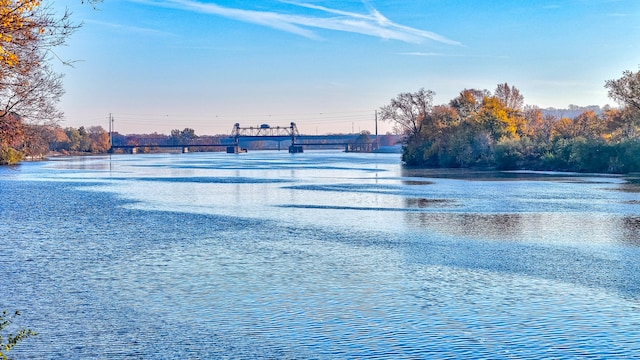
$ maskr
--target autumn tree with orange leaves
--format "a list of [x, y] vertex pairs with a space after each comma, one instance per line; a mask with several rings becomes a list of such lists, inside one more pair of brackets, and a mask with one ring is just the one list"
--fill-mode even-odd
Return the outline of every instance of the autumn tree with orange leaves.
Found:
[[[63, 76], [53, 71], [51, 64], [52, 58], [57, 58], [54, 51], [56, 47], [64, 44], [68, 38], [80, 26], [70, 21], [70, 12], [66, 11], [61, 15], [55, 14], [50, 5], [44, 5], [38, 0], [0, 0], [0, 128], [4, 128], [0, 142], [5, 144], [15, 142], [17, 137], [26, 135], [18, 128], [12, 125], [17, 118], [21, 125], [26, 124], [33, 125], [54, 124], [61, 120], [63, 113], [56, 107], [64, 91], [61, 80]], [[8, 153], [8, 148], [4, 145], [0, 153]]]

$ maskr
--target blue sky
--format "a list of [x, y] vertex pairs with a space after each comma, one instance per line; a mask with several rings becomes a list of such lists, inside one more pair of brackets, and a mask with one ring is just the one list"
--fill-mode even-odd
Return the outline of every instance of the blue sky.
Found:
[[[236, 122], [247, 126], [269, 123], [275, 126], [296, 122], [301, 132], [309, 134], [374, 130], [375, 111], [401, 92], [413, 92], [423, 87], [436, 92], [435, 103], [446, 103], [467, 87], [494, 90], [497, 84], [506, 82], [519, 88], [527, 104], [548, 107], [615, 104], [607, 98], [604, 80], [619, 78], [624, 70], [638, 71], [640, 57], [640, 0], [446, 1], [442, 0], [296, 1], [104, 0], [97, 11], [76, 1], [63, 4], [72, 10], [74, 19], [85, 24], [57, 54], [64, 59], [78, 60], [72, 68], [64, 66], [66, 94], [60, 104], [67, 117], [62, 126], [100, 125], [107, 128], [109, 113], [113, 113], [115, 130], [124, 133], [169, 133], [171, 129], [195, 128], [197, 135], [229, 133]], [[379, 124], [380, 133], [391, 129], [390, 124]]]

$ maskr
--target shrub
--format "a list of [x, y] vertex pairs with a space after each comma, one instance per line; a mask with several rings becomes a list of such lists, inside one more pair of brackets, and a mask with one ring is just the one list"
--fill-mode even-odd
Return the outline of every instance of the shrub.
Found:
[[0, 149], [0, 165], [12, 165], [17, 163], [23, 159], [23, 154], [20, 152], [12, 148], [7, 147], [7, 148]]

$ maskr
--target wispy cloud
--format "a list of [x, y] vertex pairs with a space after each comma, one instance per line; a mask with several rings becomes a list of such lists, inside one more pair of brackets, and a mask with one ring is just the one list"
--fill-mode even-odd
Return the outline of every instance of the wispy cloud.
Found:
[[467, 58], [488, 59], [510, 59], [510, 56], [500, 55], [485, 55], [463, 54], [448, 54], [433, 52], [403, 52], [398, 55], [410, 56], [425, 57], [437, 57], [460, 58]]
[[295, 14], [253, 10], [226, 7], [211, 3], [205, 3], [194, 0], [139, 0], [139, 2], [156, 6], [169, 7], [189, 11], [220, 16], [236, 20], [265, 26], [313, 39], [321, 39], [314, 29], [321, 29], [355, 33], [376, 37], [387, 40], [396, 40], [411, 43], [420, 43], [426, 40], [430, 40], [451, 45], [461, 45], [460, 43], [435, 33], [397, 24], [387, 18], [367, 2], [363, 1], [367, 13], [358, 13], [329, 8], [308, 3], [284, 0], [279, 2], [302, 8], [317, 10], [322, 16], [314, 16], [306, 14]]
[[85, 20], [85, 23], [93, 24], [114, 29], [131, 33], [131, 32], [145, 34], [152, 34], [166, 36], [174, 36], [174, 34], [167, 32], [154, 29], [126, 25], [115, 23], [99, 21], [88, 19], [90, 20]]
[[403, 53], [400, 53], [400, 55], [412, 56], [427, 57], [439, 57], [446, 56], [446, 55], [441, 53], [427, 52], [407, 52]]

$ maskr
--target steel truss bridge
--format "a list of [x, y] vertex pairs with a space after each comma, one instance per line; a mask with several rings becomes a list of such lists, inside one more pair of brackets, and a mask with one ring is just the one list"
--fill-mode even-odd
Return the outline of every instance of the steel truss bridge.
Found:
[[278, 143], [278, 149], [280, 149], [280, 142], [285, 141], [291, 141], [288, 149], [290, 153], [302, 153], [304, 146], [311, 146], [344, 147], [346, 152], [371, 152], [377, 148], [377, 142], [357, 142], [356, 139], [360, 136], [359, 134], [341, 135], [300, 135], [295, 123], [291, 122], [289, 126], [285, 127], [281, 126], [271, 126], [264, 124], [259, 126], [241, 127], [238, 122], [234, 126], [231, 135], [227, 138], [223, 138], [220, 144], [203, 144], [199, 143], [179, 144], [164, 144], [112, 145], [110, 151], [119, 150], [131, 153], [137, 153], [139, 148], [176, 148], [181, 149], [183, 153], [189, 152], [189, 148], [202, 148], [211, 147], [226, 148], [226, 153], [237, 153], [246, 152], [247, 150], [241, 147], [241, 142], [270, 140]]

